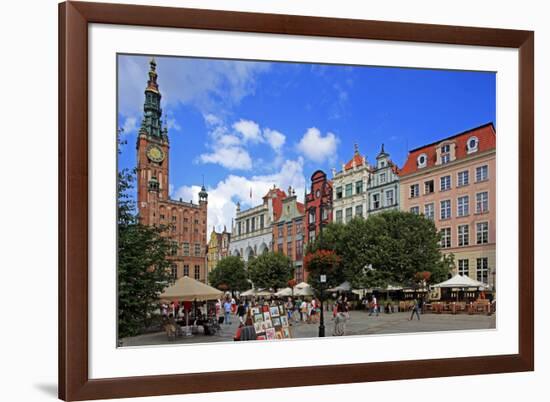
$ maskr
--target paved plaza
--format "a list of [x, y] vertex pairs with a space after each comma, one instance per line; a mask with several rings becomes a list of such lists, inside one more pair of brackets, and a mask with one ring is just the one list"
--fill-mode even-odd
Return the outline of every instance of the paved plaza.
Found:
[[[365, 311], [352, 311], [349, 320], [346, 325], [346, 335], [363, 335], [447, 331], [483, 329], [496, 329], [496, 315], [474, 315], [460, 314], [456, 315], [446, 314], [422, 314], [420, 320], [415, 319], [409, 322], [410, 313], [402, 313], [384, 314], [369, 316]], [[231, 325], [222, 325], [222, 331], [215, 335], [207, 336], [200, 333], [190, 336], [182, 336], [170, 341], [164, 332], [158, 332], [122, 339], [122, 346], [137, 346], [167, 344], [183, 344], [221, 342], [232, 341], [236, 331], [238, 320], [233, 316]], [[291, 325], [292, 338], [311, 338], [318, 337], [318, 323], [310, 324], [299, 322]], [[331, 314], [327, 313], [325, 317], [326, 336], [332, 336], [334, 325]], [[202, 327], [198, 329], [202, 331]]]

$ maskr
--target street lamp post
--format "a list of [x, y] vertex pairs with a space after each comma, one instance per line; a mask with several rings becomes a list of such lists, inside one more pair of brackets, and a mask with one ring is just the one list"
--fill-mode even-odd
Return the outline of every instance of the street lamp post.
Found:
[[326, 275], [320, 275], [321, 291], [320, 300], [321, 304], [320, 309], [320, 316], [319, 333], [319, 337], [325, 337], [324, 313], [323, 301], [324, 297], [324, 283], [326, 283]]

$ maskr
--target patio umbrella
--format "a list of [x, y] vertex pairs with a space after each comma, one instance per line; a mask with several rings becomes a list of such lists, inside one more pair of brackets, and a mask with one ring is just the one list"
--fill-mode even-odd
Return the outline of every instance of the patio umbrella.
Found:
[[313, 296], [313, 290], [310, 285], [305, 282], [300, 282], [302, 283], [297, 284], [294, 289], [294, 295], [297, 296]]
[[285, 287], [287, 288], [282, 289], [275, 293], [275, 296], [280, 297], [287, 297], [292, 296], [293, 291], [292, 290], [290, 287]]
[[199, 300], [197, 301], [215, 300], [220, 298], [223, 296], [223, 292], [210, 286], [189, 277], [185, 276], [175, 281], [177, 282], [164, 289], [164, 292], [160, 295], [160, 299], [169, 300], [188, 301], [192, 301]]
[[337, 286], [326, 290], [328, 291], [326, 292], [332, 292], [330, 293], [339, 292], [347, 292], [351, 290], [351, 284], [347, 281], [344, 282]]
[[248, 296], [264, 297], [268, 297], [270, 296], [274, 293], [268, 290], [270, 289], [260, 289], [252, 288], [240, 294], [241, 296], [250, 297]]
[[[433, 285], [434, 288], [449, 288], [462, 289], [463, 291], [467, 288], [475, 288], [479, 290], [484, 290], [489, 288], [488, 285], [473, 279], [467, 276], [459, 275], [461, 274], [457, 274], [449, 279], [445, 281], [438, 284]], [[457, 290], [457, 299], [458, 301], [459, 294]]]

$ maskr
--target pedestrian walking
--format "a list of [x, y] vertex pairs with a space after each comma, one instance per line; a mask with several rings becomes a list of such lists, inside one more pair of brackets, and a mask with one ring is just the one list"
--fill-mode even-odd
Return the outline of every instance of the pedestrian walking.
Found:
[[227, 298], [223, 306], [224, 310], [224, 318], [226, 326], [231, 324], [230, 318], [231, 316], [232, 305], [231, 301], [228, 299]]
[[239, 319], [240, 324], [244, 324], [245, 323], [245, 319], [246, 309], [243, 303], [244, 302], [239, 302], [236, 313]]
[[419, 311], [420, 307], [419, 302], [417, 299], [414, 299], [410, 317], [409, 320], [412, 320], [415, 313], [416, 313], [418, 320], [420, 320], [420, 316]]
[[377, 317], [378, 315], [379, 317], [379, 313], [377, 300], [375, 295], [372, 296], [371, 305], [371, 310], [369, 314], [370, 317], [374, 311], [375, 312]]

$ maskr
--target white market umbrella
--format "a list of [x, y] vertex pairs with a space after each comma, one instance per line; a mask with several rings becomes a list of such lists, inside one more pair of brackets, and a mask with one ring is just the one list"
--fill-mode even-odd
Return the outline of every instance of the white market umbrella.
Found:
[[293, 292], [293, 290], [289, 287], [285, 287], [287, 288], [282, 289], [275, 293], [275, 296], [280, 297], [287, 297], [292, 296]]
[[443, 282], [433, 285], [434, 288], [477, 288], [481, 290], [490, 288], [487, 284], [486, 284], [473, 279], [467, 276], [463, 276], [457, 273], [456, 275], [449, 279]]
[[294, 295], [297, 296], [313, 296], [313, 290], [310, 285], [305, 282], [300, 282], [302, 283], [297, 284], [294, 289]]
[[344, 282], [337, 286], [326, 290], [328, 291], [326, 292], [347, 292], [351, 290], [351, 284], [347, 281]]
[[240, 296], [248, 297], [252, 296], [261, 297], [267, 297], [272, 295], [273, 293], [267, 289], [259, 289], [253, 288], [241, 293]]

